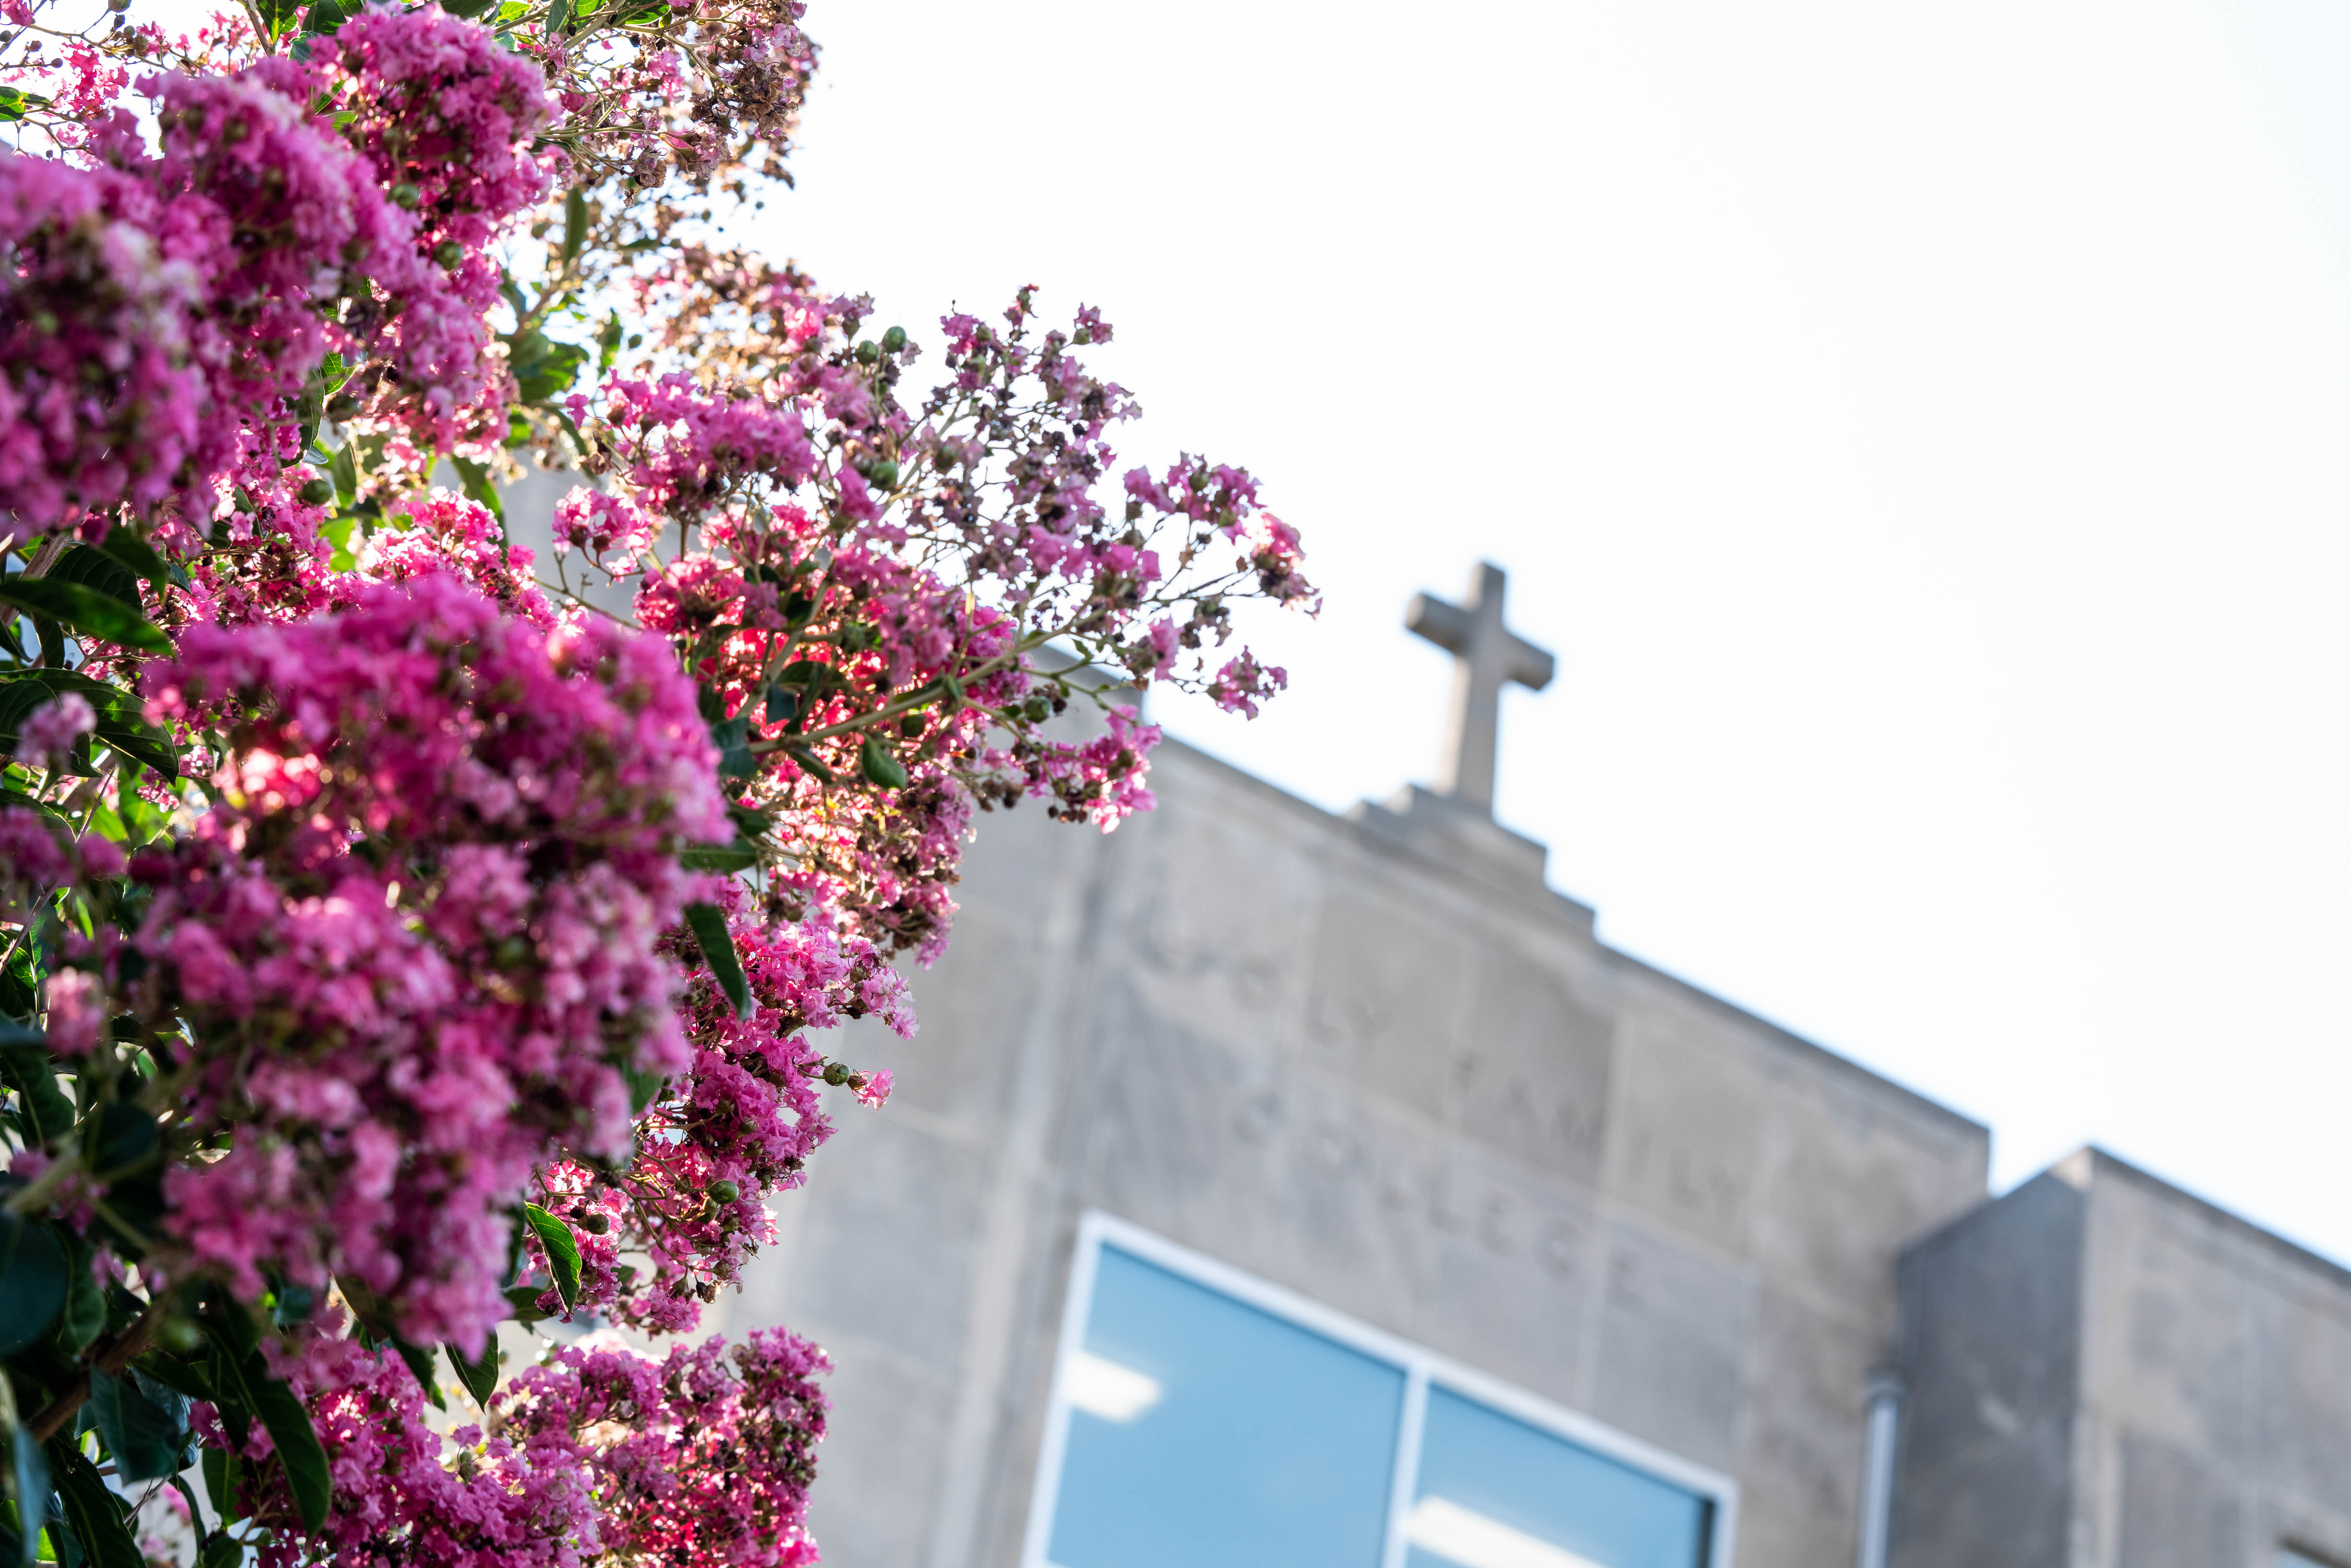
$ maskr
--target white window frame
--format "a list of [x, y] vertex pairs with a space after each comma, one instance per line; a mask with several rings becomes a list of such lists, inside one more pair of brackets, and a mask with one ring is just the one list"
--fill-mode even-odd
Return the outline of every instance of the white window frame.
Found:
[[1087, 1209], [1081, 1218], [1021, 1559], [1023, 1568], [1057, 1568], [1047, 1557], [1072, 1413], [1067, 1392], [1089, 1322], [1101, 1249], [1106, 1243], [1186, 1279], [1398, 1368], [1406, 1378], [1381, 1568], [1403, 1568], [1406, 1546], [1404, 1527], [1416, 1473], [1429, 1386], [1436, 1383], [1544, 1431], [1691, 1492], [1713, 1505], [1708, 1568], [1731, 1568], [1739, 1488], [1733, 1478], [1698, 1465], [1569, 1408], [1550, 1402], [1267, 1281], [1191, 1249], [1102, 1210]]

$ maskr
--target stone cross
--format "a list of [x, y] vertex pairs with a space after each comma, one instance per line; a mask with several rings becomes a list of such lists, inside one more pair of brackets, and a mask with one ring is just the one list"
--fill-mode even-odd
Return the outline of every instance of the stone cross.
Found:
[[1499, 698], [1503, 682], [1514, 681], [1538, 691], [1551, 681], [1554, 669], [1553, 656], [1510, 632], [1504, 622], [1505, 572], [1489, 563], [1481, 563], [1474, 574], [1465, 608], [1423, 594], [1415, 595], [1407, 613], [1407, 628], [1456, 655], [1458, 662], [1446, 751], [1436, 789], [1491, 817], [1499, 727]]

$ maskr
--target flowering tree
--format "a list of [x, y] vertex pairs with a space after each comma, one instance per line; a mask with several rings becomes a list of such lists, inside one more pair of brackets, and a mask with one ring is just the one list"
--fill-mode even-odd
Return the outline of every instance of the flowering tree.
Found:
[[[863, 1015], [914, 1028], [893, 956], [939, 951], [973, 815], [1040, 796], [1050, 815], [1106, 829], [1142, 807], [1153, 729], [1116, 693], [1170, 681], [1251, 715], [1284, 677], [1227, 643], [1237, 598], [1312, 607], [1295, 534], [1260, 507], [1249, 474], [1194, 458], [1120, 474], [1107, 435], [1135, 406], [1079, 357], [1111, 333], [1097, 311], [1041, 332], [1025, 289], [997, 321], [949, 315], [932, 390], [903, 390], [922, 349], [797, 271], [705, 243], [715, 209], [753, 204], [777, 180], [815, 58], [794, 0], [465, 0], [453, 6], [261, 0], [176, 39], [110, 0], [99, 26], [71, 31], [37, 0], [0, 0], [0, 110], [23, 148], [0, 162], [0, 965], [6, 1174], [0, 1176], [0, 1556], [137, 1568], [136, 1500], [180, 1498], [204, 1568], [235, 1564], [813, 1561], [802, 1513], [824, 1420], [820, 1351], [784, 1332], [646, 1353], [598, 1334], [503, 1375], [496, 1327], [554, 1318], [682, 1336], [771, 1232], [768, 1207], [828, 1137], [827, 1084], [879, 1106], [891, 1082], [826, 1052], [822, 1031]], [[544, 564], [506, 539], [496, 483], [520, 457], [580, 471]]]

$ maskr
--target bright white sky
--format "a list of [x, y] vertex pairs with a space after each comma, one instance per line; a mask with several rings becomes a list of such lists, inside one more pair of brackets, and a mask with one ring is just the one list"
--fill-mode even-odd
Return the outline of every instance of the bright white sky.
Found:
[[1552, 688], [1507, 703], [1499, 814], [1551, 846], [1554, 883], [1598, 907], [1604, 938], [1991, 1124], [2001, 1186], [2091, 1140], [2340, 1259], [2351, 1259], [2351, 1185], [2337, 1156], [2351, 1085], [2351, 10], [2335, 0], [1780, 4], [1303, 5], [1297, 0], [818, 2], [808, 23], [827, 51], [789, 197], [758, 236], [932, 342], [949, 301], [992, 309], [1019, 283], [1104, 307], [1120, 330], [1112, 367], [1150, 410], [1131, 447], [1159, 461], [1185, 448], [1249, 465], [1306, 538], [1329, 610], [1259, 639], [1293, 674], [1293, 694], [1253, 726], [1170, 707], [1175, 731], [1333, 810], [1431, 773], [1449, 662], [1400, 626], [1414, 590], [1458, 593], [1481, 555], [1511, 571], [1515, 626], [1560, 655]]

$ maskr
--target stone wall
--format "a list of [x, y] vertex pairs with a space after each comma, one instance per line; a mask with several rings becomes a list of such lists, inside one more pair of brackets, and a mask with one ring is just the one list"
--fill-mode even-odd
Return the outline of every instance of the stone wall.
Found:
[[1900, 1247], [1983, 1199], [1989, 1139], [1982, 1128], [1596, 943], [1588, 910], [1472, 860], [1419, 852], [1393, 822], [1335, 819], [1172, 742], [1154, 775], [1161, 809], [1108, 838], [1046, 822], [1034, 807], [984, 820], [952, 951], [914, 984], [925, 1027], [913, 1043], [862, 1032], [843, 1054], [898, 1071], [898, 1093], [879, 1114], [844, 1104], [808, 1189], [778, 1205], [785, 1233], [719, 1316], [729, 1330], [784, 1322], [825, 1342], [840, 1364], [815, 1519], [828, 1561], [850, 1568], [1012, 1568], [1018, 1558], [1077, 1216], [1096, 1206], [1738, 1478], [1740, 1568], [1812, 1568], [1852, 1557], [1865, 1372], [1893, 1353]]
[[1910, 1379], [1893, 1568], [1931, 1568], [1991, 1563], [2086, 1568], [2273, 1568], [2288, 1545], [2323, 1561], [2351, 1562], [2351, 1274], [2094, 1149], [2086, 1151], [1917, 1247], [1903, 1262], [1906, 1355]]

